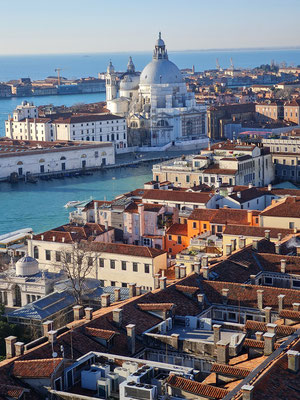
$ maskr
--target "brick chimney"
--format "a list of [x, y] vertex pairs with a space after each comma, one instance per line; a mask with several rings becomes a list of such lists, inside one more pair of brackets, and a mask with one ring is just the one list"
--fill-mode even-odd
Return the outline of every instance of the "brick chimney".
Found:
[[186, 277], [186, 267], [185, 265], [181, 265], [180, 268], [180, 278], [182, 278]]
[[15, 354], [16, 356], [20, 356], [20, 355], [24, 354], [24, 343], [22, 342], [16, 342], [15, 345]]
[[241, 387], [242, 393], [242, 400], [253, 400], [253, 396], [254, 386], [250, 385], [244, 385]]
[[136, 341], [136, 336], [135, 331], [136, 325], [134, 324], [130, 324], [126, 326], [127, 336], [128, 348], [129, 352], [131, 355], [135, 353]]
[[113, 310], [113, 321], [120, 327], [122, 325], [123, 315], [123, 309], [119, 308]]
[[114, 302], [117, 302], [121, 300], [121, 296], [120, 292], [121, 292], [120, 288], [114, 288]]
[[102, 308], [107, 307], [111, 306], [110, 305], [110, 294], [106, 293], [105, 293], [101, 295], [101, 306]]
[[175, 267], [175, 279], [179, 279], [180, 277], [180, 266], [176, 264]]
[[263, 308], [263, 296], [264, 290], [259, 289], [258, 291], [257, 289], [257, 306], [261, 311]]
[[266, 324], [271, 323], [271, 314], [272, 308], [270, 307], [266, 307], [264, 308], [265, 316], [265, 322], [268, 323]]
[[278, 294], [278, 309], [280, 313], [283, 310], [284, 306], [284, 301], [285, 295], [280, 294], [279, 296]]
[[12, 358], [15, 356], [15, 344], [17, 341], [17, 337], [13, 336], [10, 336], [5, 338], [6, 350], [6, 357], [7, 359]]
[[198, 261], [194, 263], [194, 272], [198, 274], [200, 274], [201, 265], [200, 261]]
[[88, 320], [92, 320], [92, 316], [93, 308], [89, 307], [85, 307], [87, 308], [84, 308], [85, 314], [85, 319]]
[[57, 330], [52, 330], [48, 332], [48, 339], [49, 343], [51, 343], [55, 344], [57, 340]]
[[281, 254], [280, 244], [278, 243], [276, 243], [275, 246], [275, 254], [279, 254], [277, 255]]
[[217, 362], [223, 364], [228, 364], [229, 358], [229, 343], [228, 343], [221, 340], [218, 342], [217, 343]]
[[209, 279], [209, 267], [207, 266], [208, 267], [204, 267], [202, 268], [203, 272], [203, 278], [207, 280]]
[[270, 230], [266, 230], [264, 231], [265, 235], [265, 239], [267, 240], [270, 240]]
[[280, 262], [280, 267], [281, 273], [285, 274], [286, 272], [286, 261], [285, 259], [281, 259]]
[[83, 306], [79, 305], [75, 305], [77, 306], [73, 306], [73, 315], [74, 321], [76, 321], [82, 319], [83, 315]]
[[198, 304], [201, 310], [201, 312], [204, 308], [205, 301], [204, 294], [197, 294], [197, 298]]
[[252, 244], [252, 249], [256, 251], [258, 250], [258, 239], [253, 239]]
[[220, 329], [221, 331], [221, 325], [217, 324], [214, 324], [213, 327], [214, 339], [214, 343], [216, 346], [217, 342], [219, 342], [221, 338], [221, 334]]
[[267, 332], [272, 333], [274, 333], [276, 336], [277, 324], [271, 323], [267, 323], [266, 328], [267, 326]]
[[128, 285], [129, 289], [129, 297], [131, 298], [136, 296], [136, 285], [135, 283], [131, 283]]
[[54, 320], [49, 320], [45, 321], [42, 325], [43, 331], [43, 336], [44, 336], [48, 337], [48, 333], [51, 329], [52, 331], [53, 321]]
[[167, 279], [166, 277], [162, 277], [159, 279], [160, 285], [160, 289], [166, 289], [167, 285]]
[[227, 304], [228, 300], [228, 297], [229, 289], [224, 288], [223, 290], [222, 288], [222, 302], [223, 304]]
[[287, 350], [288, 362], [288, 368], [291, 372], [296, 373], [298, 373], [299, 369], [299, 366], [300, 352], [291, 350], [289, 350], [288, 352]]
[[276, 335], [274, 333], [270, 333], [268, 332], [263, 335], [264, 339], [264, 354], [265, 356], [269, 356], [274, 351], [274, 347], [275, 339]]
[[246, 247], [246, 238], [244, 236], [240, 236], [239, 239], [239, 248], [242, 249]]
[[232, 245], [230, 244], [226, 244], [226, 256], [227, 256], [231, 255], [232, 251]]

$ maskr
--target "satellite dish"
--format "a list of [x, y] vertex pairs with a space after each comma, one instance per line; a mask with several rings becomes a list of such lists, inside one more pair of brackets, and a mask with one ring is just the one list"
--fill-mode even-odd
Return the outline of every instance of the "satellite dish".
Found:
[[53, 358], [56, 358], [58, 354], [55, 352], [53, 352], [52, 355]]

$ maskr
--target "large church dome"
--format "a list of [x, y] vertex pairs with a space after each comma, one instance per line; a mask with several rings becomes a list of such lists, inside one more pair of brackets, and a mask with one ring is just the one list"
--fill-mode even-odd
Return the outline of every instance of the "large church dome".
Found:
[[161, 39], [161, 35], [159, 32], [159, 37], [156, 43], [152, 61], [145, 67], [141, 74], [140, 79], [140, 84], [148, 85], [155, 84], [183, 83], [182, 75], [179, 69], [175, 64], [168, 60], [167, 50], [166, 50], [164, 41]]

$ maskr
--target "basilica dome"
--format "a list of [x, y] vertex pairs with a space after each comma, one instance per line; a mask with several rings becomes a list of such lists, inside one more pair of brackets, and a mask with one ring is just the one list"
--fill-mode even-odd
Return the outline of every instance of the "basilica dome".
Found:
[[155, 44], [155, 48], [152, 61], [145, 67], [141, 74], [140, 79], [140, 84], [145, 85], [158, 84], [162, 84], [183, 83], [183, 80], [181, 72], [175, 64], [168, 60], [167, 52], [164, 41], [161, 39], [161, 35], [159, 32], [159, 37]]
[[38, 265], [39, 265], [37, 260], [36, 259], [29, 256], [25, 256], [20, 259], [16, 262], [16, 275], [19, 276], [31, 276], [37, 274], [39, 271]]

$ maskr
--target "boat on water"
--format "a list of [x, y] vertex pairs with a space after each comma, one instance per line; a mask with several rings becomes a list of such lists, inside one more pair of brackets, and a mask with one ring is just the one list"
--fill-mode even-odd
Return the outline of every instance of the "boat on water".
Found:
[[78, 206], [83, 206], [92, 200], [92, 196], [90, 199], [82, 201], [78, 200], [74, 201], [70, 201], [65, 204], [64, 207], [67, 208], [74, 208]]

